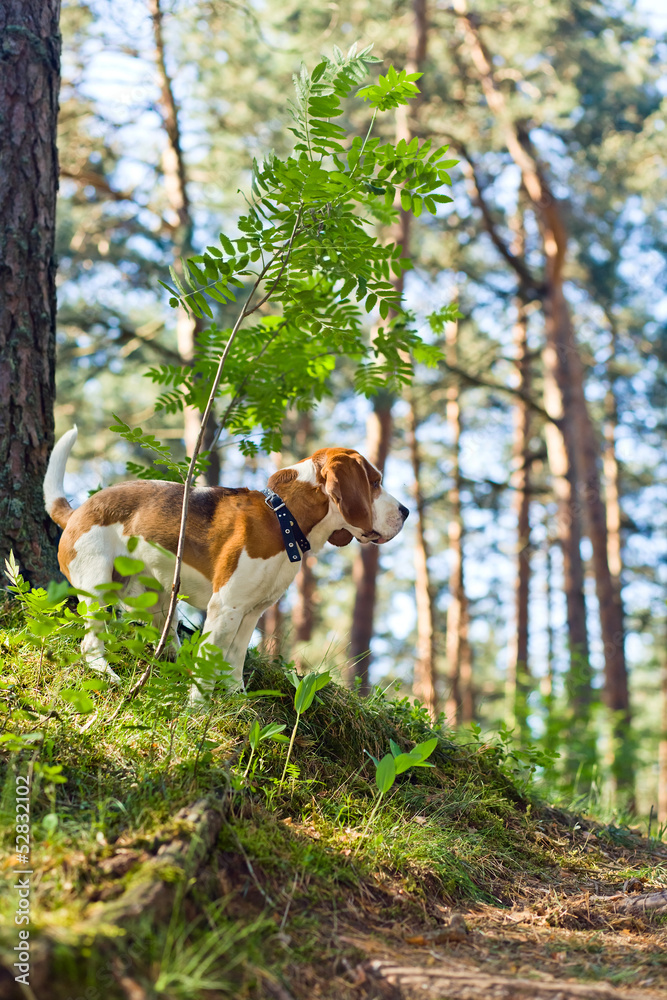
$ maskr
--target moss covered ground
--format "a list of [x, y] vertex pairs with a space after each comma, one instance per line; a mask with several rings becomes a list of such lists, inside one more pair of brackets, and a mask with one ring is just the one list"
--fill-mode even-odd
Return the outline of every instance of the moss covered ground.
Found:
[[[283, 663], [253, 654], [247, 665], [247, 695], [222, 691], [206, 714], [186, 711], [186, 684], [158, 679], [108, 723], [123, 694], [117, 690], [88, 690], [94, 713], [67, 694], [91, 678], [76, 658], [65, 655], [68, 639], [44, 645], [28, 641], [19, 613], [7, 605], [1, 634], [5, 707], [3, 733], [22, 737], [3, 741], [3, 856], [0, 997], [46, 1000], [273, 998], [277, 999], [407, 997], [667, 997], [667, 932], [659, 897], [667, 881], [667, 845], [633, 830], [552, 809], [538, 798], [520, 765], [492, 740], [432, 730], [424, 711], [385, 693], [362, 699], [333, 682], [322, 689], [300, 722], [284, 783], [285, 743], [266, 738], [250, 759], [249, 733], [253, 725], [281, 724], [289, 736], [295, 723], [294, 692]], [[15, 983], [12, 966], [16, 932], [15, 774], [31, 777], [31, 993]], [[395, 743], [404, 751], [437, 734], [432, 768], [414, 768], [401, 775], [376, 810], [375, 764]], [[138, 660], [124, 671], [127, 686], [142, 665]]]

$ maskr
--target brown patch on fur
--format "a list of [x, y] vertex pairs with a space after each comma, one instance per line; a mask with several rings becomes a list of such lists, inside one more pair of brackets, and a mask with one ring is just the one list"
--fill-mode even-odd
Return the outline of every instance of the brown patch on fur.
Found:
[[48, 512], [50, 517], [59, 527], [64, 528], [74, 512], [74, 510], [65, 497], [60, 497], [53, 502]]
[[[284, 550], [283, 538], [276, 515], [265, 503], [261, 493], [243, 488], [210, 487], [193, 490], [188, 508], [184, 562], [211, 580], [215, 591], [225, 584], [237, 567], [241, 551], [245, 548], [251, 558], [268, 559]], [[95, 525], [123, 524], [124, 535], [135, 535], [157, 543], [172, 553], [176, 553], [184, 488], [180, 484], [138, 481], [112, 486], [93, 495], [79, 508], [72, 513], [59, 545], [59, 562], [64, 575], [69, 578], [69, 566], [76, 553], [76, 541]], [[285, 501], [306, 534], [326, 515], [329, 503], [317, 487], [296, 481], [296, 474], [289, 470], [282, 470], [269, 481]]]
[[351, 543], [354, 537], [347, 529], [342, 528], [335, 531], [328, 537], [328, 542], [338, 547], [343, 547]]
[[[184, 562], [204, 575], [216, 591], [228, 581], [237, 567], [242, 549], [253, 559], [267, 559], [283, 551], [284, 544], [277, 517], [260, 492], [241, 488], [210, 487], [195, 489], [191, 495], [187, 517]], [[113, 486], [94, 494], [78, 510], [72, 510], [64, 499], [53, 504], [65, 527], [58, 553], [61, 570], [69, 578], [69, 566], [75, 556], [77, 540], [94, 526], [121, 524], [125, 535], [143, 537], [175, 554], [177, 548], [183, 493], [182, 484], [149, 481], [134, 481]], [[299, 480], [296, 469], [280, 470], [270, 477], [269, 485], [284, 501], [306, 535], [327, 515], [331, 495], [347, 522], [365, 532], [372, 532], [372, 505], [370, 480], [379, 474], [356, 450], [331, 448], [318, 450], [312, 457], [317, 471], [317, 485]], [[338, 529], [328, 539], [335, 545], [348, 545], [353, 537], [347, 529]]]

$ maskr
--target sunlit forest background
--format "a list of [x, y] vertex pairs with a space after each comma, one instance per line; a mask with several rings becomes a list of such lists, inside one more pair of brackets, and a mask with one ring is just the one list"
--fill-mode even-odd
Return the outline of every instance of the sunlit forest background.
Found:
[[[145, 373], [159, 364], [188, 364], [197, 348], [198, 323], [170, 308], [162, 285], [173, 262], [234, 229], [250, 184], [253, 159], [292, 148], [287, 101], [301, 61], [313, 68], [322, 52], [370, 44], [381, 63], [423, 73], [415, 106], [383, 119], [387, 137], [451, 144], [453, 202], [431, 213], [401, 214], [398, 229], [382, 235], [403, 243], [414, 262], [400, 289], [422, 335], [443, 348], [440, 366], [421, 370], [401, 397], [380, 391], [371, 402], [356, 396], [344, 361], [336, 367], [328, 394], [313, 411], [289, 414], [280, 454], [245, 456], [224, 429], [208, 439], [215, 452], [207, 483], [262, 488], [270, 472], [331, 444], [357, 448], [385, 470], [385, 485], [412, 510], [405, 531], [387, 547], [333, 549], [305, 562], [296, 584], [264, 618], [258, 642], [305, 667], [327, 661], [349, 684], [395, 686], [397, 696], [415, 695], [448, 725], [481, 726], [482, 733], [512, 730], [507, 739], [557, 754], [550, 782], [564, 798], [620, 815], [629, 807], [656, 823], [667, 823], [666, 431], [667, 301], [664, 282], [667, 215], [666, 45], [659, 17], [626, 1], [546, 0], [465, 3], [268, 0], [250, 6], [206, 0], [94, 0], [64, 3], [60, 151], [57, 434], [78, 423], [79, 440], [66, 483], [73, 498], [127, 477], [125, 462], [139, 458], [109, 429], [114, 414], [170, 443], [181, 458], [197, 433], [199, 414], [154, 413], [158, 388]], [[348, 108], [347, 128], [363, 136], [369, 110], [358, 100]], [[548, 331], [565, 322], [573, 335], [570, 346], [555, 352]], [[443, 325], [428, 317], [455, 300], [463, 318]], [[585, 380], [585, 406], [570, 396], [580, 372]], [[234, 321], [233, 305], [220, 307], [218, 323]]]

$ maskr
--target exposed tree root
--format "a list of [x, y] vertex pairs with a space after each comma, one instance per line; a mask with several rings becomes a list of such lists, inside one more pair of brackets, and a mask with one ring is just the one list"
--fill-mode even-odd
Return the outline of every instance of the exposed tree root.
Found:
[[[223, 823], [221, 802], [214, 806], [205, 798], [175, 813], [169, 829], [177, 828], [177, 833], [164, 840], [154, 856], [145, 862], [122, 894], [110, 901], [93, 903], [88, 907], [86, 923], [73, 943], [67, 942], [75, 953], [83, 944], [89, 950], [94, 943], [95, 952], [102, 953], [120, 934], [126, 935], [139, 920], [155, 925], [169, 916], [180, 884], [195, 875], [210, 855]], [[33, 996], [25, 993], [15, 981], [10, 959], [0, 963], [0, 1000], [46, 1000], [55, 1000], [60, 996], [54, 976], [54, 951], [58, 943], [45, 934], [39, 939], [36, 934], [31, 940], [30, 982]], [[122, 874], [127, 852], [121, 850], [103, 863], [105, 870]], [[117, 982], [119, 973], [112, 962], [110, 968]]]

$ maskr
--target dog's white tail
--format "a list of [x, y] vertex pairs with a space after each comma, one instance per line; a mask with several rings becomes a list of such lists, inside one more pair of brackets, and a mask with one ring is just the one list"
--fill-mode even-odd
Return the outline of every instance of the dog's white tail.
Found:
[[47, 514], [63, 529], [74, 510], [64, 496], [64, 476], [67, 460], [77, 438], [78, 432], [76, 424], [72, 429], [64, 434], [56, 443], [50, 457], [43, 486], [44, 499]]

